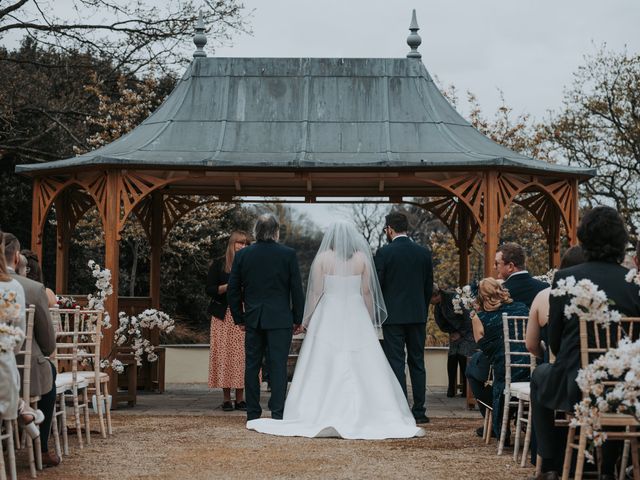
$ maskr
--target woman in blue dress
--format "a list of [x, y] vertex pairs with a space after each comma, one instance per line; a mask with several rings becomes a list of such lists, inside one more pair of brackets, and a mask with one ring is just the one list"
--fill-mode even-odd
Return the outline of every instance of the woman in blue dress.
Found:
[[[493, 411], [493, 433], [499, 437], [502, 419], [503, 393], [505, 386], [505, 357], [502, 315], [505, 313], [510, 316], [527, 316], [529, 312], [527, 306], [520, 302], [514, 302], [511, 298], [508, 291], [495, 278], [487, 278], [480, 281], [476, 301], [476, 312], [472, 312], [472, 324], [474, 337], [478, 346], [488, 357], [493, 368], [493, 384], [490, 392]], [[512, 382], [529, 381], [529, 370], [522, 368], [512, 369]], [[513, 361], [525, 362], [526, 358], [518, 355]], [[526, 351], [524, 344], [518, 344], [517, 350]]]

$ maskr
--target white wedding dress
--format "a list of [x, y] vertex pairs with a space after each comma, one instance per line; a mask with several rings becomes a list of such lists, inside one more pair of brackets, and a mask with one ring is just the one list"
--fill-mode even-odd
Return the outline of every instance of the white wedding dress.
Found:
[[366, 266], [362, 275], [322, 275], [322, 287], [303, 342], [286, 402], [282, 420], [258, 419], [247, 422], [247, 428], [272, 435], [314, 437], [341, 437], [347, 439], [370, 439], [407, 438], [424, 435], [424, 430], [417, 427], [402, 390], [382, 350], [362, 292], [363, 276], [368, 276], [370, 267]]

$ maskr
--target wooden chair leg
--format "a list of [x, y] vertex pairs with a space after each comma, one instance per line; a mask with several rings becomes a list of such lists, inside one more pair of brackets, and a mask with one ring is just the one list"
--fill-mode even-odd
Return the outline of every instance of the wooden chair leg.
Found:
[[521, 435], [520, 435], [522, 423], [521, 421], [522, 417], [524, 404], [523, 400], [519, 398], [518, 401], [517, 417], [515, 431], [513, 459], [516, 463], [520, 445], [520, 439]]
[[510, 396], [510, 392], [505, 392], [504, 397], [503, 412], [498, 449], [498, 455], [502, 455], [506, 438], [508, 428], [509, 418]]
[[7, 437], [7, 452], [9, 469], [9, 473], [11, 480], [16, 480], [17, 478], [16, 463], [15, 450], [14, 435], [13, 430], [14, 430], [12, 421], [5, 421], [6, 425], [5, 425], [8, 436]]
[[[26, 438], [26, 445], [29, 464], [30, 474], [31, 478], [37, 478], [35, 458], [34, 453], [33, 442], [30, 438]], [[28, 435], [24, 434], [23, 437], [28, 437]]]
[[526, 467], [526, 462], [529, 456], [529, 452], [531, 439], [532, 425], [532, 412], [531, 403], [528, 403], [527, 423], [524, 442], [522, 455], [521, 460], [521, 467]]
[[[640, 471], [639, 448], [638, 441], [637, 437], [632, 437], [630, 441], [630, 445], [632, 462], [633, 470], [634, 480], [640, 480]], [[635, 427], [634, 430], [635, 432]]]
[[85, 388], [83, 393], [84, 413], [84, 418], [86, 437], [86, 442], [89, 446], [91, 441], [90, 434], [90, 422], [89, 405], [88, 388]]
[[[630, 449], [630, 440], [625, 440], [624, 443], [623, 452], [621, 458], [619, 471], [618, 480], [625, 480], [626, 474], [625, 470], [626, 470], [628, 464]], [[630, 432], [630, 429], [627, 425], [626, 432]]]
[[577, 457], [576, 464], [576, 471], [574, 476], [574, 480], [582, 480], [583, 473], [584, 467], [585, 455], [587, 439], [586, 434], [583, 429], [580, 429], [580, 435], [579, 440]]
[[[572, 445], [575, 440], [576, 427], [569, 426], [567, 436], [566, 446], [564, 459], [562, 476], [562, 480], [569, 480], [569, 476], [570, 472], [573, 449]], [[541, 464], [541, 460], [539, 463]]]
[[109, 390], [108, 383], [104, 383], [103, 392], [104, 390], [105, 405], [105, 409], [107, 425], [107, 432], [109, 436], [113, 434], [112, 428], [111, 415], [110, 411], [111, 407], [109, 400]]
[[62, 458], [62, 452], [60, 438], [58, 422], [57, 418], [58, 416], [57, 406], [57, 402], [54, 402], [54, 406], [52, 422], [52, 429], [54, 440], [54, 445], [55, 451], [59, 458]]
[[4, 453], [2, 437], [1, 438], [2, 431], [2, 427], [5, 422], [1, 420], [0, 421], [0, 480], [7, 480], [6, 472], [5, 468]]
[[493, 418], [493, 410], [488, 410], [488, 416], [486, 412], [485, 415], [486, 427], [484, 431], [485, 437], [485, 444], [489, 444], [492, 432]]
[[102, 438], [106, 438], [107, 436], [104, 417], [106, 412], [103, 410], [106, 410], [106, 398], [103, 396], [100, 382], [98, 382], [95, 389], [96, 401], [96, 405], [98, 414], [100, 431]]
[[60, 398], [59, 407], [61, 411], [62, 434], [63, 442], [63, 449], [64, 455], [68, 456], [69, 454], [68, 438], [67, 423], [66, 404], [65, 397], [65, 393], [61, 393]]
[[73, 394], [73, 398], [74, 418], [79, 449], [83, 449], [82, 429], [81, 426], [80, 410], [78, 396], [79, 395], [77, 389], [74, 389]]

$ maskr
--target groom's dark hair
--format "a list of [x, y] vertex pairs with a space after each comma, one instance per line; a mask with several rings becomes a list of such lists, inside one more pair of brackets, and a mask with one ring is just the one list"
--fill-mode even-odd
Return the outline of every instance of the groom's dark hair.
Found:
[[277, 218], [272, 214], [264, 214], [257, 218], [256, 224], [254, 230], [254, 235], [257, 241], [270, 241], [268, 240], [276, 241], [278, 237], [279, 228], [279, 224]]
[[392, 212], [385, 216], [385, 224], [393, 229], [396, 233], [403, 233], [408, 231], [409, 224], [407, 216], [401, 212], [396, 211]]

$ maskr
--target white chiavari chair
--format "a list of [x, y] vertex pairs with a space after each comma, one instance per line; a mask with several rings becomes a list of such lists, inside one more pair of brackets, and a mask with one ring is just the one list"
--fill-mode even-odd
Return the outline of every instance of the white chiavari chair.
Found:
[[[518, 429], [522, 423], [524, 403], [528, 403], [530, 394], [530, 381], [512, 382], [514, 370], [526, 370], [530, 373], [535, 367], [535, 357], [527, 351], [525, 341], [526, 328], [528, 316], [510, 316], [503, 314], [503, 324], [505, 376], [504, 403], [501, 429], [498, 447], [498, 455], [502, 455], [509, 425], [510, 407], [518, 407], [518, 423], [515, 434], [514, 453], [514, 459], [517, 459], [517, 454], [519, 449], [520, 437]], [[525, 449], [529, 447], [531, 422], [529, 414], [525, 419], [528, 431], [525, 435]]]
[[[88, 382], [90, 389], [92, 388], [96, 397], [96, 407], [99, 419], [100, 431], [103, 439], [112, 434], [112, 429], [108, 386], [109, 376], [106, 372], [101, 372], [100, 359], [102, 334], [101, 331], [104, 313], [102, 310], [83, 310], [80, 319], [79, 329], [80, 341], [78, 345], [80, 349], [80, 358], [86, 359], [92, 367], [92, 371], [78, 371], [79, 377]], [[105, 415], [106, 417], [106, 429], [105, 426]]]
[[[638, 338], [640, 333], [640, 317], [623, 317], [619, 324], [613, 324], [607, 328], [603, 328], [593, 321], [589, 321], [582, 318], [579, 319], [580, 335], [580, 355], [581, 367], [585, 368], [594, 360], [601, 355], [605, 354], [609, 349], [617, 347], [620, 340], [625, 335], [634, 340]], [[640, 480], [640, 466], [639, 451], [640, 423], [634, 416], [625, 414], [601, 414], [600, 423], [602, 430], [607, 436], [607, 441], [616, 440], [628, 441], [630, 448], [624, 450], [631, 452], [634, 480]], [[577, 450], [577, 458], [574, 479], [581, 480], [583, 475], [587, 437], [584, 429], [579, 429], [570, 425], [568, 433], [562, 476], [562, 480], [569, 480], [570, 470], [573, 450]], [[604, 382], [605, 387], [615, 385], [616, 381]], [[622, 458], [622, 466], [626, 466], [627, 459]]]
[[[35, 398], [30, 396], [31, 374], [31, 361], [33, 336], [35, 313], [35, 307], [31, 304], [26, 310], [26, 331], [25, 340], [21, 349], [16, 356], [16, 361], [18, 369], [22, 372], [22, 399], [28, 405], [32, 404]], [[31, 478], [36, 478], [36, 469], [37, 463], [41, 469], [41, 457], [40, 438], [31, 439], [29, 435], [24, 432], [21, 434], [17, 427], [18, 422], [14, 420], [14, 438], [16, 447], [20, 446], [20, 437], [23, 438], [26, 445]]]
[[59, 367], [64, 363], [66, 371], [57, 373], [56, 386], [57, 392], [61, 392], [55, 413], [63, 419], [63, 441], [68, 454], [68, 446], [66, 420], [66, 392], [71, 391], [74, 421], [79, 448], [83, 449], [84, 443], [82, 437], [83, 424], [84, 419], [84, 430], [87, 444], [90, 444], [90, 432], [88, 382], [79, 376], [79, 364], [82, 360], [79, 351], [79, 340], [80, 336], [79, 329], [82, 314], [80, 308], [74, 309], [53, 309], [52, 312], [57, 324], [56, 337], [56, 360]]

